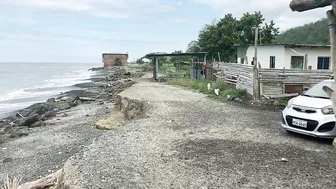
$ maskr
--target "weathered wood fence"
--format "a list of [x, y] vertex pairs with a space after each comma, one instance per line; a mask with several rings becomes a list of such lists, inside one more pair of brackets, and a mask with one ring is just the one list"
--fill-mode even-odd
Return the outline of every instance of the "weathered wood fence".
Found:
[[310, 88], [311, 86], [320, 82], [324, 80], [332, 78], [332, 70], [315, 70], [305, 69], [301, 70], [287, 69], [265, 69], [263, 68], [258, 70], [259, 76], [258, 80], [260, 85], [261, 94], [271, 96], [269, 97], [285, 94], [292, 94], [294, 95], [301, 92], [306, 88]]
[[272, 69], [258, 68], [258, 78], [253, 78], [253, 66], [241, 64], [233, 63], [217, 63], [208, 64], [206, 68], [206, 75], [207, 79], [214, 80], [219, 82], [231, 84], [236, 85], [236, 89], [242, 89], [246, 90], [249, 94], [253, 95], [253, 83], [254, 79], [258, 80], [259, 85], [260, 95], [264, 96], [268, 98], [272, 98], [298, 95], [301, 92], [306, 88], [308, 88], [315, 84], [319, 82], [327, 79], [331, 79], [333, 75], [331, 70], [312, 70], [308, 69], [304, 70], [282, 69]]
[[227, 63], [216, 63], [212, 64], [209, 64], [206, 69], [207, 71], [206, 75], [208, 79], [215, 80], [219, 81], [217, 82], [227, 83], [235, 85], [237, 89], [241, 89], [246, 90], [249, 94], [253, 94], [253, 67], [248, 65], [239, 64]]

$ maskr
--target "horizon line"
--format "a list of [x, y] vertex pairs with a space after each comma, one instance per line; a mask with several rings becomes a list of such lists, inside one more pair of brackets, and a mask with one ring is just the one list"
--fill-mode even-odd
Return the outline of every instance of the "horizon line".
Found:
[[[98, 62], [20, 62], [22, 61], [14, 62], [1, 62], [0, 60], [0, 63], [49, 63], [47, 64], [52, 63], [63, 63], [67, 64], [65, 63], [73, 64], [77, 63], [88, 64], [96, 63], [99, 64], [97, 63], [101, 64]], [[102, 62], [101, 63], [102, 65]]]

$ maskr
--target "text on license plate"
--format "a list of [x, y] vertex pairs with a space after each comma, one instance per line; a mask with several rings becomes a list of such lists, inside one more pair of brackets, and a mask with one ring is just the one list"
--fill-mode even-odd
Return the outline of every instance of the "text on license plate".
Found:
[[302, 128], [307, 128], [307, 121], [305, 121], [297, 119], [293, 119], [292, 124], [295, 126], [304, 127]]

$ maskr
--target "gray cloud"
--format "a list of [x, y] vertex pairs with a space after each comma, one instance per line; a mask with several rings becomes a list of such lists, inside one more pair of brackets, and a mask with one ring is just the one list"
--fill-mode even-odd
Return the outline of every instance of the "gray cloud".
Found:
[[98, 17], [118, 18], [139, 17], [145, 17], [156, 13], [167, 12], [174, 10], [174, 7], [178, 5], [174, 3], [167, 3], [161, 0], [96, 0], [36, 0], [4, 0], [1, 4], [17, 8], [24, 7], [29, 7], [34, 9], [51, 10], [66, 12], [70, 13], [74, 12], [76, 13], [85, 14]]
[[228, 13], [232, 13], [235, 17], [239, 18], [243, 13], [248, 12], [252, 13], [255, 11], [261, 11], [266, 19], [269, 21], [274, 20], [277, 26], [280, 27], [280, 30], [283, 31], [296, 26], [303, 25], [307, 23], [313, 22], [326, 17], [326, 11], [331, 8], [322, 8], [306, 12], [299, 13], [297, 12], [292, 12], [290, 8], [289, 9], [290, 0], [236, 0], [232, 1], [226, 0], [194, 0], [195, 3], [204, 4], [209, 6], [216, 10], [219, 10], [223, 12], [223, 15]]

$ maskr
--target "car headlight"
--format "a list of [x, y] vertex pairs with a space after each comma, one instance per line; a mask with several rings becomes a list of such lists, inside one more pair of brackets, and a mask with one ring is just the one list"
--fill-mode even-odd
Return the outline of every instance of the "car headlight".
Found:
[[326, 115], [334, 114], [333, 107], [332, 106], [328, 106], [323, 108], [322, 109], [322, 113]]
[[287, 104], [286, 108], [290, 108], [292, 106], [294, 99], [295, 98], [293, 98], [289, 100]]

